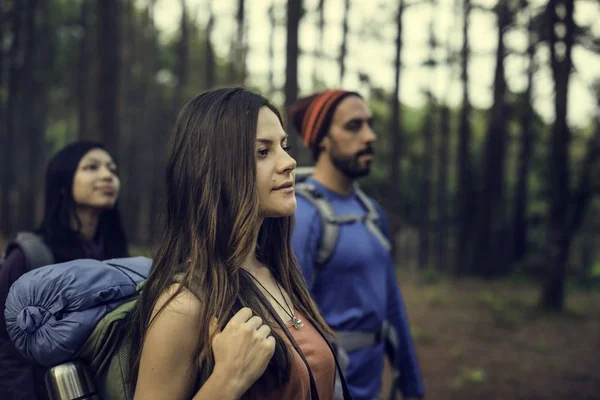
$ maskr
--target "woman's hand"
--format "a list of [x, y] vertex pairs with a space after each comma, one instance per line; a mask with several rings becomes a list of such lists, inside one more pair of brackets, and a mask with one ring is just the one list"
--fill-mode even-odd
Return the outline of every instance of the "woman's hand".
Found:
[[[252, 309], [243, 308], [232, 317], [223, 330], [215, 335], [212, 344], [212, 348], [215, 360], [215, 366], [213, 374], [227, 377], [229, 382], [235, 389], [237, 397], [242, 395], [264, 372], [274, 353], [276, 343], [274, 337], [270, 336], [271, 330], [268, 325], [264, 324], [261, 318], [253, 315]], [[212, 329], [217, 329], [214, 322]]]

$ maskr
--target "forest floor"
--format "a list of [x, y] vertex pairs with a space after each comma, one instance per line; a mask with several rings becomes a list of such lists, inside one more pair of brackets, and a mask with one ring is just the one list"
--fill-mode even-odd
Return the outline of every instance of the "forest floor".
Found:
[[528, 399], [600, 399], [600, 290], [590, 291], [568, 289], [565, 313], [555, 314], [541, 312], [536, 307], [540, 289], [530, 284], [507, 282], [491, 282], [471, 279], [459, 280], [442, 279], [435, 283], [426, 283], [415, 274], [401, 271], [399, 278], [409, 315], [426, 388], [426, 398], [430, 400], [461, 399]]

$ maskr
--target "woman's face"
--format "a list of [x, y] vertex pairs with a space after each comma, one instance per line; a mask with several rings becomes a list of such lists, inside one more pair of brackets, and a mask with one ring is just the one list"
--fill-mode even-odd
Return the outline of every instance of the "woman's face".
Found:
[[108, 209], [114, 207], [119, 195], [120, 183], [117, 173], [117, 169], [116, 165], [109, 154], [104, 149], [91, 149], [80, 161], [76, 170], [73, 181], [72, 194], [77, 207], [83, 207], [101, 209]]
[[257, 172], [257, 187], [259, 194], [260, 213], [264, 217], [284, 217], [294, 215], [296, 208], [296, 201], [294, 189], [294, 183], [296, 162], [288, 153], [289, 148], [287, 142], [288, 138], [276, 114], [267, 107], [262, 107], [258, 116], [256, 146]]

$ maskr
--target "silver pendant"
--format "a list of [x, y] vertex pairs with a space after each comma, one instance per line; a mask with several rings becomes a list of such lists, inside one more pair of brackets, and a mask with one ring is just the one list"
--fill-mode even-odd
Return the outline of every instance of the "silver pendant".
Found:
[[293, 317], [292, 318], [292, 322], [293, 326], [295, 329], [299, 329], [303, 327], [304, 325], [304, 324], [301, 319], [300, 319], [295, 316]]

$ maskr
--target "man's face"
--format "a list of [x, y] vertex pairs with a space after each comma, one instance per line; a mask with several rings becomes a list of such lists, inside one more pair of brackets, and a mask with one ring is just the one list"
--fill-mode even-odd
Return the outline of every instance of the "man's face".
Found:
[[323, 140], [321, 144], [335, 167], [348, 177], [352, 179], [363, 177], [369, 174], [374, 152], [374, 144], [376, 140], [376, 136], [372, 129], [372, 114], [367, 104], [357, 96], [348, 96], [339, 104], [334, 113], [329, 133]]

